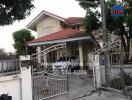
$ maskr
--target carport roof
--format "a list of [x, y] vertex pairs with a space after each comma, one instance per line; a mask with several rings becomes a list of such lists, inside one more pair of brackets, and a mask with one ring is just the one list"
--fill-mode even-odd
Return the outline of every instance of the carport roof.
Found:
[[33, 40], [28, 42], [28, 44], [30, 47], [32, 43], [32, 45], [38, 43], [42, 43], [43, 41], [43, 44], [47, 44], [51, 42], [54, 43], [58, 41], [59, 42], [60, 41], [61, 42], [67, 40], [68, 41], [72, 41], [70, 40], [77, 38], [75, 39], [79, 39], [82, 38], [80, 39], [88, 38], [91, 36], [87, 34], [89, 33], [87, 33], [77, 30], [71, 29], [67, 28], [69, 29], [64, 29], [60, 31], [47, 35]]

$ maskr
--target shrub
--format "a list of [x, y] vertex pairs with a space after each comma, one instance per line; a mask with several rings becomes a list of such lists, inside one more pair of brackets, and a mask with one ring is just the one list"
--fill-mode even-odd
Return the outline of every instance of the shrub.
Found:
[[[116, 78], [110, 81], [110, 86], [113, 88], [122, 90], [123, 88], [123, 83], [122, 85], [123, 80], [122, 82], [122, 77], [118, 78]], [[126, 87], [127, 86], [131, 86], [132, 84], [132, 77], [130, 75], [126, 74], [124, 76], [125, 80], [124, 78], [125, 82]]]

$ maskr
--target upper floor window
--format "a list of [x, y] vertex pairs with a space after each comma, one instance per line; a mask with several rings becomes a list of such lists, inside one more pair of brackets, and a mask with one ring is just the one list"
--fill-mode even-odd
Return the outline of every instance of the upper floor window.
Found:
[[53, 32], [53, 26], [48, 26], [43, 28], [42, 29], [42, 33], [43, 35], [47, 35]]
[[80, 26], [76, 26], [78, 27], [75, 29], [80, 30]]
[[80, 26], [73, 26], [72, 29], [79, 30], [80, 30]]

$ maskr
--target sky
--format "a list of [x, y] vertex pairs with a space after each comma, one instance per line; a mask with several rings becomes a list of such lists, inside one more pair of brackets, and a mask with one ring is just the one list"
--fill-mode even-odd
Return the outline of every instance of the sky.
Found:
[[[32, 10], [31, 15], [26, 18], [26, 19], [19, 22], [17, 21], [15, 22], [11, 25], [5, 26], [1, 26], [0, 29], [0, 48], [4, 48], [6, 52], [15, 52], [15, 48], [14, 50], [13, 45], [14, 41], [13, 43], [12, 33], [18, 30], [25, 28], [27, 24], [43, 10], [47, 11], [60, 16], [65, 18], [70, 17], [84, 17], [85, 15], [85, 10], [79, 6], [78, 2], [74, 0], [34, 0], [35, 9]], [[36, 35], [35, 31], [34, 33], [33, 31], [33, 35]]]

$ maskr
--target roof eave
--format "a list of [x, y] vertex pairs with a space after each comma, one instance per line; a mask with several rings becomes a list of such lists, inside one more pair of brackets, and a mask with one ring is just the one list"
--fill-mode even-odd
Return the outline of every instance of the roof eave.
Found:
[[90, 36], [83, 36], [81, 37], [77, 37], [65, 39], [56, 40], [48, 41], [40, 42], [28, 43], [28, 46], [38, 46], [48, 44], [58, 43], [62, 43], [69, 42], [82, 40], [89, 39], [92, 37]]
[[76, 25], [80, 25], [82, 23], [80, 22], [76, 22], [78, 23], [74, 23], [68, 24], [73, 26]]
[[35, 28], [37, 23], [41, 20], [42, 20], [43, 15], [47, 15], [61, 21], [66, 22], [64, 18], [58, 16], [53, 14], [46, 11], [43, 11], [41, 12], [29, 23], [26, 27], [30, 29], [34, 30], [34, 28]]

